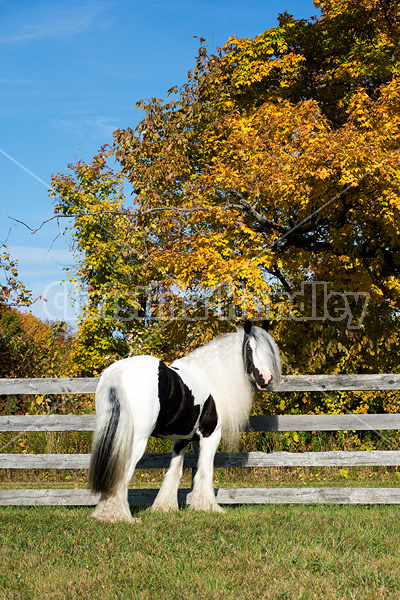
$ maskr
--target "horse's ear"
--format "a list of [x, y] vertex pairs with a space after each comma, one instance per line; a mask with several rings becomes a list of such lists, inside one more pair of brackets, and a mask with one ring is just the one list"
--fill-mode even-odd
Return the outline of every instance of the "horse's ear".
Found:
[[252, 327], [252, 323], [247, 318], [244, 324], [244, 330], [247, 335], [250, 333]]
[[264, 320], [262, 324], [262, 329], [263, 329], [268, 332], [268, 331], [270, 327], [270, 321], [268, 320]]

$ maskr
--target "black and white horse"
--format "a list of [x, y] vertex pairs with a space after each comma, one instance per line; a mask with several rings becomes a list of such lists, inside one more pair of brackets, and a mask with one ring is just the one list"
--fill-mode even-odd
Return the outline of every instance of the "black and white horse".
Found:
[[161, 511], [178, 509], [177, 493], [182, 474], [183, 459], [186, 447], [193, 440], [200, 440], [200, 449], [197, 472], [194, 479], [190, 505], [193, 510], [222, 511], [216, 501], [213, 485], [213, 467], [214, 457], [222, 435], [231, 444], [238, 440], [239, 431], [246, 424], [252, 405], [252, 391], [271, 390], [272, 381], [279, 384], [281, 372], [279, 351], [265, 324], [261, 327], [254, 326], [247, 320], [243, 329], [217, 338], [168, 366], [153, 356], [136, 356], [118, 361], [106, 369], [100, 379], [96, 393], [97, 421], [93, 440], [89, 476], [89, 484], [92, 492], [102, 494], [92, 517], [102, 521], [112, 523], [132, 519], [127, 499], [128, 486], [138, 462], [144, 453], [150, 435], [174, 440], [171, 463], [152, 508]]

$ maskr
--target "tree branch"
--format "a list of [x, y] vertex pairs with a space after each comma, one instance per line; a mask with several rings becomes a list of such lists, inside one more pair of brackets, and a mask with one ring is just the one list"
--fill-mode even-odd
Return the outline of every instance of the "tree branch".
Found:
[[166, 206], [168, 207], [154, 207], [144, 210], [140, 210], [138, 214], [143, 215], [153, 212], [169, 211], [182, 212], [208, 211], [214, 211], [222, 208], [218, 206], [200, 207], [172, 207]]
[[31, 231], [32, 235], [36, 233], [46, 224], [54, 220], [62, 218], [76, 218], [88, 216], [96, 216], [108, 214], [116, 215], [133, 216], [130, 210], [126, 210], [124, 211], [99, 211], [91, 213], [79, 213], [67, 215], [63, 215], [57, 214], [46, 220], [41, 223], [37, 228], [33, 229], [27, 224], [21, 220], [14, 218], [9, 216], [8, 219], [12, 220], [21, 224]]
[[253, 218], [261, 224], [268, 227], [281, 233], [286, 233], [287, 229], [277, 224], [263, 215], [253, 207], [251, 205], [238, 191], [233, 188], [229, 188], [227, 192], [233, 195], [240, 203], [240, 205], [230, 205], [241, 210], [252, 216]]

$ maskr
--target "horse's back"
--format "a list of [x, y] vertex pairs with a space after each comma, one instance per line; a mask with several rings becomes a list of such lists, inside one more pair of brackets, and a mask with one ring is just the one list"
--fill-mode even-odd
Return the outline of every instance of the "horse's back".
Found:
[[105, 370], [99, 380], [98, 391], [105, 386], [116, 386], [121, 385], [126, 388], [137, 394], [153, 392], [160, 396], [160, 373], [167, 369], [173, 369], [180, 377], [193, 393], [196, 398], [201, 398], [204, 400], [208, 397], [209, 393], [208, 387], [201, 372], [193, 366], [188, 367], [184, 362], [179, 359], [175, 361], [169, 367], [156, 357], [149, 355], [140, 355], [116, 361]]
[[204, 403], [210, 394], [209, 386], [202, 373], [198, 368], [193, 365], [187, 365], [183, 359], [177, 359], [169, 367], [178, 373], [178, 374], [184, 383], [191, 391], [196, 400], [202, 404]]
[[160, 360], [153, 356], [147, 355], [139, 355], [122, 359], [115, 362], [104, 371], [100, 378], [99, 384], [100, 384], [106, 381], [117, 380], [131, 383], [134, 381], [136, 385], [148, 384], [155, 378], [157, 378]]
[[148, 428], [155, 424], [159, 412], [158, 389], [158, 374], [161, 361], [155, 357], [146, 355], [140, 355], [119, 360], [108, 367], [101, 376], [96, 392], [96, 410], [101, 411], [106, 402], [104, 402], [112, 388], [117, 396], [120, 404], [128, 408], [135, 417], [137, 434], [139, 433], [138, 426], [141, 421], [145, 427], [145, 434], [149, 433]]
[[154, 356], [140, 355], [115, 362], [105, 370], [100, 379], [96, 395], [96, 407], [98, 411], [107, 410], [107, 400], [111, 391], [117, 399], [122, 411], [124, 407], [128, 408], [133, 418], [134, 427], [138, 435], [148, 435], [152, 434], [164, 437], [190, 437], [196, 430], [205, 404], [210, 396], [209, 388], [200, 371], [193, 366], [189, 366], [179, 360], [168, 366]]

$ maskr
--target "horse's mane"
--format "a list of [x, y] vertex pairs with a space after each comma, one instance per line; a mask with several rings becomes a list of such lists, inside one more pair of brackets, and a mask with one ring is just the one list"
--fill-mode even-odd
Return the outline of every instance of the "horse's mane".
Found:
[[[252, 388], [244, 367], [242, 348], [244, 336], [244, 330], [240, 328], [237, 332], [226, 334], [216, 338], [207, 344], [193, 351], [186, 356], [179, 360], [189, 366], [193, 365], [202, 372], [210, 387], [221, 423], [223, 437], [231, 448], [236, 445], [240, 431], [247, 423], [252, 404]], [[279, 358], [279, 352], [271, 337], [272, 344], [264, 342], [263, 349], [270, 358], [270, 366], [275, 382], [279, 380], [280, 373]], [[263, 343], [262, 336], [256, 335], [258, 343]], [[253, 332], [257, 332], [257, 328], [253, 328]]]

